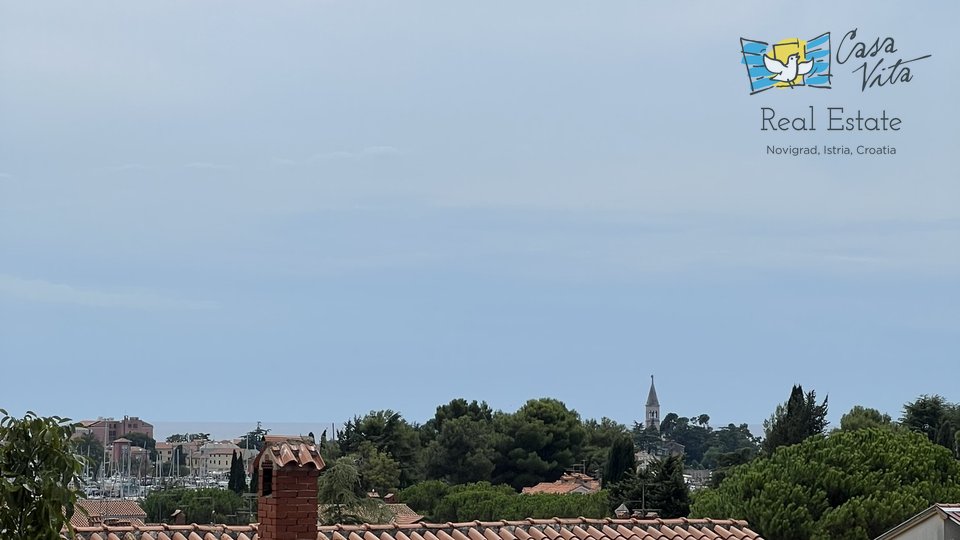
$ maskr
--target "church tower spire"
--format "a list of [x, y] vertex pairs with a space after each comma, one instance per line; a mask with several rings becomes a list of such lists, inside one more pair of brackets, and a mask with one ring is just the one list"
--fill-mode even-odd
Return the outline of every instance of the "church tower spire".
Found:
[[654, 376], [651, 374], [651, 384], [646, 403], [645, 412], [645, 428], [649, 429], [651, 428], [659, 430], [660, 422], [660, 406], [654, 383]]

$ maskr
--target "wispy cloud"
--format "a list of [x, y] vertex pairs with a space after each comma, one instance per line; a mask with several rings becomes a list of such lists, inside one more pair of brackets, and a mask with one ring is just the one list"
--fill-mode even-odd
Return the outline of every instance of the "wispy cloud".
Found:
[[145, 290], [108, 291], [76, 287], [65, 284], [36, 279], [27, 279], [0, 273], [0, 295], [35, 302], [79, 305], [103, 308], [116, 308], [146, 310], [203, 310], [218, 309], [216, 302], [205, 301], [195, 301], [169, 297]]
[[96, 172], [119, 172], [135, 170], [144, 170], [148, 168], [144, 165], [133, 163], [128, 164], [123, 164], [108, 166], [101, 167], [94, 170]]
[[354, 151], [349, 151], [343, 150], [318, 153], [314, 154], [303, 159], [275, 158], [275, 162], [282, 165], [293, 165], [305, 163], [311, 163], [342, 160], [357, 160], [366, 158], [387, 157], [403, 155], [403, 152], [397, 148], [392, 146], [370, 146]]
[[0, 179], [13, 179], [14, 177], [14, 175], [7, 173], [0, 172]]
[[185, 165], [183, 167], [194, 169], [221, 170], [226, 170], [231, 168], [230, 166], [226, 165], [209, 162], [193, 162]]

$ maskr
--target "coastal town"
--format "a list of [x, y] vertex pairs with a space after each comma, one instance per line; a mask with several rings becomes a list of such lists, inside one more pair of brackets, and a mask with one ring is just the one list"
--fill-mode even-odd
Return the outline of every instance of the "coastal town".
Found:
[[[960, 477], [960, 405], [926, 394], [905, 405], [901, 420], [860, 405], [843, 415], [839, 426], [828, 431], [827, 401], [795, 384], [788, 399], [774, 411], [761, 436], [753, 436], [746, 425], [711, 426], [709, 415], [681, 417], [672, 411], [661, 416], [661, 402], [652, 376], [640, 418], [631, 428], [606, 418], [585, 420], [561, 402], [547, 398], [530, 400], [514, 413], [491, 410], [487, 403], [457, 399], [437, 407], [435, 416], [422, 424], [411, 424], [395, 411], [384, 410], [353, 417], [334, 433], [278, 434], [260, 422], [234, 440], [213, 440], [208, 433], [172, 434], [156, 442], [153, 423], [136, 415], [65, 423], [69, 451], [81, 468], [69, 490], [75, 490], [64, 537], [85, 540], [109, 540], [122, 533], [155, 540], [195, 538], [339, 540], [377, 530], [395, 540], [469, 537], [534, 538], [579, 536], [580, 540], [628, 537], [675, 538], [791, 538], [783, 529], [804, 523], [775, 511], [779, 504], [815, 505], [818, 490], [834, 489], [834, 508], [804, 525], [836, 533], [847, 528], [829, 518], [872, 499], [881, 503], [863, 516], [857, 538], [926, 539], [916, 531], [929, 529], [951, 534], [960, 523]], [[14, 431], [0, 431], [0, 457], [19, 446]], [[807, 501], [790, 490], [814, 488]], [[796, 465], [818, 472], [812, 479]], [[2, 425], [17, 426], [19, 421], [8, 417]], [[756, 505], [759, 500], [770, 501], [766, 510]], [[921, 471], [933, 471], [934, 484]], [[27, 415], [30, 425], [43, 420]], [[832, 487], [838, 473], [844, 483]], [[747, 487], [766, 476], [766, 483]]]
[[0, 540], [960, 540], [960, 184], [957, 172], [960, 2], [713, 1], [185, 0], [0, 0]]

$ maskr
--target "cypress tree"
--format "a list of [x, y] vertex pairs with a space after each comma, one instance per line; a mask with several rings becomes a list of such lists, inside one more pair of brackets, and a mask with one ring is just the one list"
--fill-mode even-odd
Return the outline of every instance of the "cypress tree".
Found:
[[792, 389], [790, 397], [786, 403], [778, 406], [771, 418], [764, 422], [765, 436], [762, 447], [769, 456], [776, 448], [800, 443], [810, 436], [822, 434], [828, 423], [826, 419], [827, 411], [827, 399], [817, 405], [815, 391], [804, 393], [802, 386], [796, 384]]
[[241, 494], [247, 490], [245, 474], [242, 458], [238, 456], [235, 450], [232, 455], [230, 474], [228, 484], [228, 488], [238, 494]]
[[235, 476], [236, 468], [236, 459], [237, 461], [236, 451], [234, 451], [232, 455], [228, 485], [228, 489], [232, 491], [236, 492], [236, 474]]

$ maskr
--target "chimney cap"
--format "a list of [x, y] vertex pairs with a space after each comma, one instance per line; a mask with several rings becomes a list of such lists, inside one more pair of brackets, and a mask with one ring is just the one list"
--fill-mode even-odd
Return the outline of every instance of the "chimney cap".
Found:
[[315, 444], [302, 439], [293, 439], [284, 441], [270, 441], [265, 444], [253, 464], [254, 469], [259, 469], [263, 459], [266, 459], [277, 467], [310, 468], [321, 470], [326, 466]]

